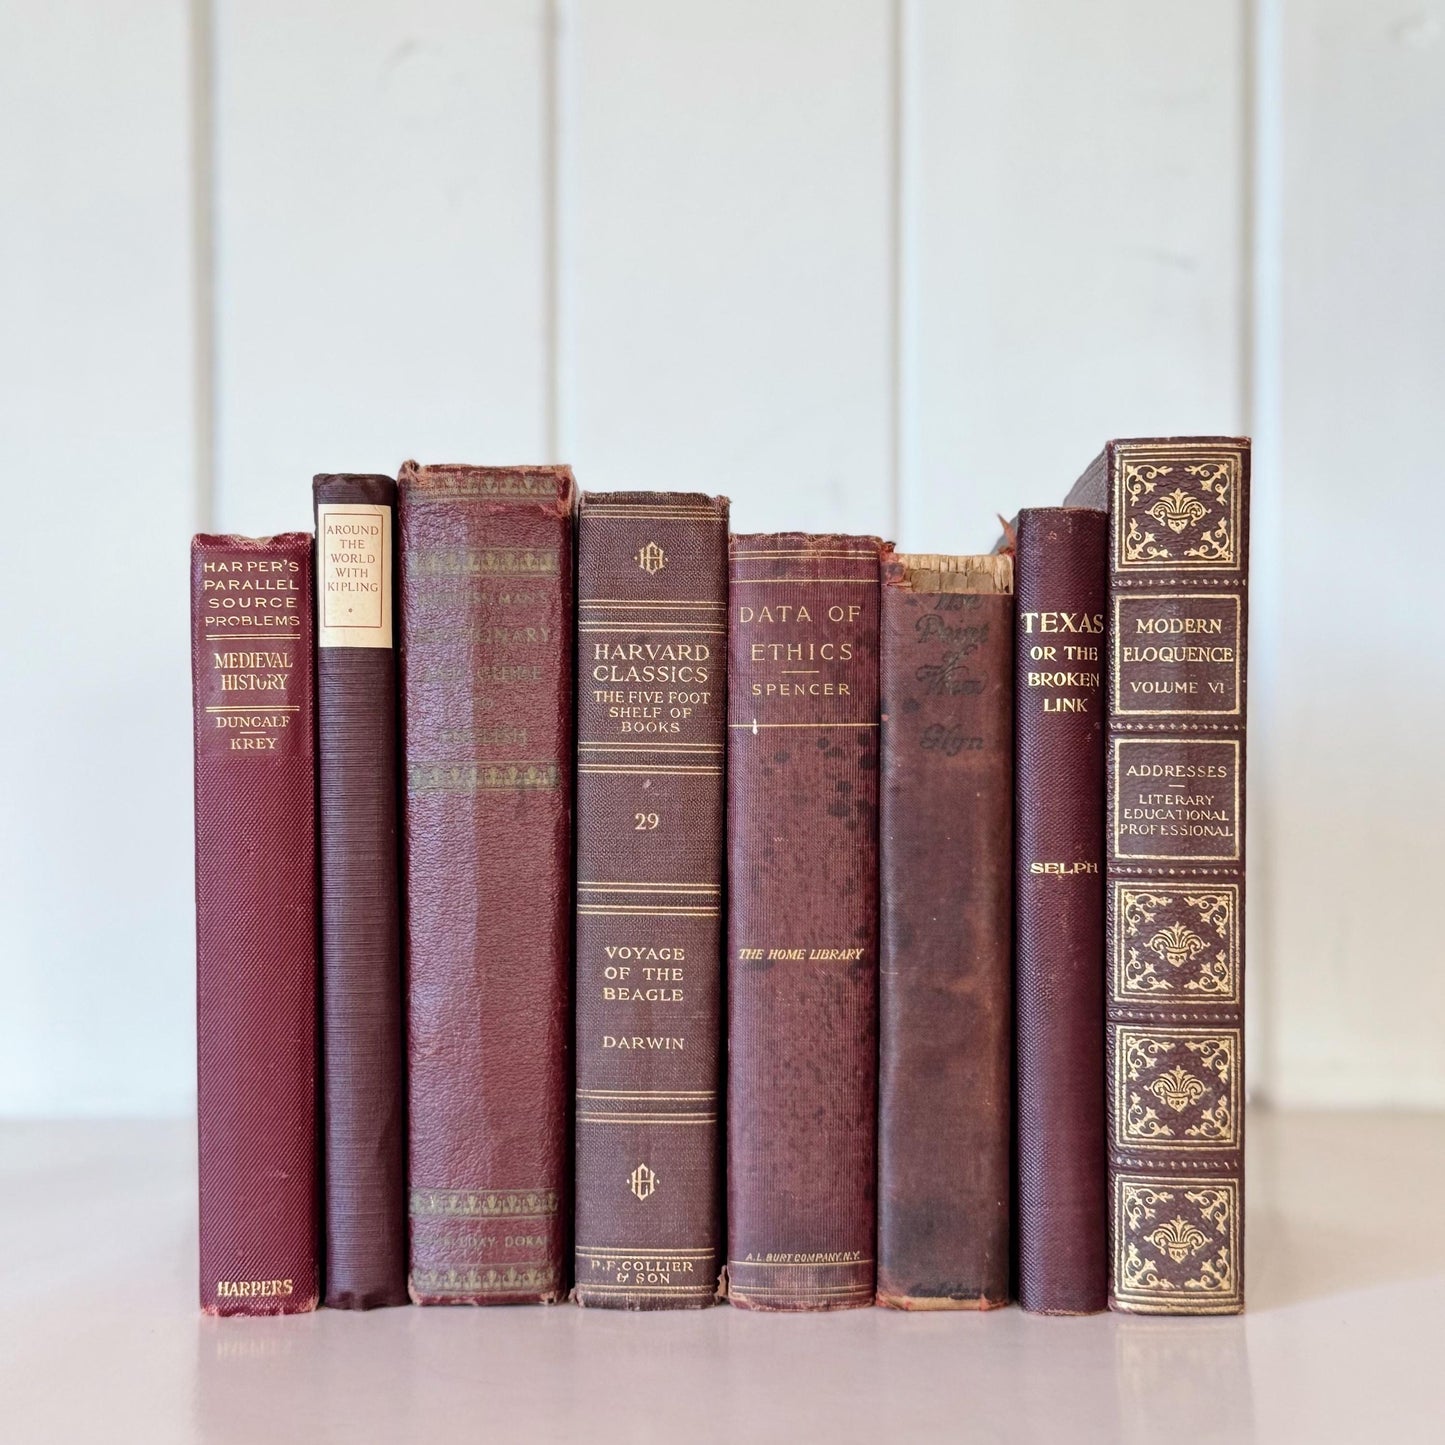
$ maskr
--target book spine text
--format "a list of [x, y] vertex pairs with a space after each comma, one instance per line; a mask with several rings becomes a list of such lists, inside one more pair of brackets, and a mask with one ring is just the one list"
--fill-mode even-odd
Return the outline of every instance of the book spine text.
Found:
[[405, 1086], [399, 893], [396, 658], [394, 631], [395, 482], [386, 476], [324, 475], [315, 477], [317, 674], [323, 1055], [325, 1305], [336, 1309], [406, 1304]]
[[1231, 1314], [1243, 1307], [1244, 1140], [1243, 959], [1245, 871], [1245, 767], [1249, 442], [1240, 438], [1180, 438], [1113, 442], [1106, 450], [1111, 567], [1107, 761], [1108, 1090], [1113, 1307], [1130, 1313]]
[[191, 547], [192, 652], [195, 777], [200, 1300], [206, 1314], [266, 1315], [314, 1310], [318, 1295], [317, 1138], [316, 1098], [317, 928], [314, 695], [311, 536], [295, 533], [263, 539], [198, 535]]
[[720, 1152], [722, 855], [727, 623], [727, 502], [697, 494], [635, 493], [584, 495], [579, 512], [576, 983], [576, 1113], [575, 1298], [584, 1305], [631, 1309], [702, 1307], [714, 1302], [721, 1268]]
[[733, 537], [730, 550], [728, 745], [728, 1293], [733, 1305], [762, 1310], [828, 1310], [873, 1304], [875, 1281], [877, 1021], [877, 875], [879, 542], [867, 537], [774, 534]]
[[1107, 1301], [1107, 1263], [1103, 1078], [1104, 808], [1105, 517], [1088, 508], [1040, 508], [1021, 511], [1017, 522], [1016, 721], [1016, 993], [1019, 1280], [1020, 1304], [1029, 1311], [1076, 1315], [1105, 1309]]

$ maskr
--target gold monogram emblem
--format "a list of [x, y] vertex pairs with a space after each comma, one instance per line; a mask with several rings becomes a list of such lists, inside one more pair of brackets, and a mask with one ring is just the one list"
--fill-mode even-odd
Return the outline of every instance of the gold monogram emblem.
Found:
[[654, 542], [649, 542], [636, 553], [636, 560], [640, 569], [654, 575], [666, 566], [666, 558], [663, 549]]
[[1162, 498], [1147, 510], [1147, 514], [1166, 526], [1177, 535], [1207, 514], [1207, 509], [1195, 498], [1177, 487], [1173, 492]]
[[1157, 932], [1148, 941], [1146, 946], [1158, 956], [1173, 967], [1177, 968], [1193, 959], [1206, 946], [1205, 941], [1181, 922], [1176, 921]]
[[1207, 1090], [1205, 1085], [1181, 1066], [1177, 1065], [1147, 1086], [1150, 1092], [1162, 1102], [1173, 1109], [1176, 1113], [1196, 1103], [1203, 1097]]
[[658, 1177], [650, 1167], [645, 1164], [639, 1164], [629, 1177], [630, 1190], [640, 1201], [644, 1201], [654, 1193], [658, 1182]]
[[1160, 1225], [1144, 1238], [1161, 1250], [1178, 1264], [1208, 1242], [1208, 1237], [1199, 1229], [1181, 1217], [1176, 1217]]

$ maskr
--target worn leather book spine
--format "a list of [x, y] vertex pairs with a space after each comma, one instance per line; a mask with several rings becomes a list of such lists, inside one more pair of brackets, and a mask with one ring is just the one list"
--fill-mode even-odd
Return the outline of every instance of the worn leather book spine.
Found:
[[728, 1296], [739, 1307], [767, 1310], [827, 1310], [872, 1305], [875, 1285], [878, 877], [877, 873], [879, 541], [870, 537], [789, 533], [735, 536], [730, 545], [727, 820], [728, 854]]
[[578, 517], [578, 614], [575, 1299], [582, 1305], [642, 1310], [707, 1306], [716, 1298], [721, 1267], [720, 1150], [722, 907], [727, 605], [728, 501], [697, 493], [583, 494]]
[[1013, 595], [1011, 558], [904, 555], [884, 547], [880, 629], [881, 731], [880, 844], [880, 1007], [878, 1303], [904, 1309], [993, 1308], [1009, 1301], [1012, 1128]]
[[403, 836], [408, 992], [410, 1294], [418, 1304], [483, 1304], [557, 1301], [565, 1296], [570, 1022], [573, 538], [573, 481], [567, 467], [419, 466], [408, 461], [399, 474], [400, 604], [404, 772]]
[[316, 777], [311, 535], [296, 532], [263, 539], [201, 534], [190, 548], [195, 782], [200, 1304], [212, 1315], [270, 1315], [313, 1310], [318, 1298]]
[[335, 1309], [406, 1304], [407, 1247], [406, 1226], [404, 1048], [399, 895], [396, 660], [393, 611], [396, 484], [389, 476], [322, 475], [315, 477], [317, 678], [324, 1122], [324, 1304]]
[[1019, 1299], [1024, 1309], [1049, 1314], [1080, 1314], [1103, 1310], [1107, 1303], [1107, 1237], [1104, 1078], [1104, 707], [1106, 520], [1087, 508], [1024, 509], [1017, 518], [1016, 735], [1016, 981]]
[[1141, 1313], [1222, 1314], [1239, 1312], [1244, 1302], [1243, 1019], [1247, 611], [1250, 442], [1244, 437], [1113, 440], [1080, 480], [1071, 499], [1108, 510], [1110, 566], [1107, 773], [1108, 1138], [1111, 1223], [1111, 1305], [1118, 1310]]

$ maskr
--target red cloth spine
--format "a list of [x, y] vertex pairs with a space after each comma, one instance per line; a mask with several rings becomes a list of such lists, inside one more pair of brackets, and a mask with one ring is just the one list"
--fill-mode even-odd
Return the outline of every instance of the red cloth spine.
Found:
[[573, 484], [568, 468], [483, 468], [405, 464], [399, 479], [403, 732], [405, 762], [404, 850], [408, 991], [410, 1293], [418, 1304], [553, 1302], [564, 1297], [568, 1174], [573, 715]]
[[879, 542], [869, 537], [776, 534], [733, 537], [730, 552], [728, 803], [728, 1291], [733, 1305], [764, 1310], [830, 1310], [873, 1304], [875, 1277], [878, 942], [878, 722]]
[[312, 1310], [318, 1295], [316, 770], [311, 536], [297, 533], [262, 539], [202, 535], [191, 544], [191, 572], [195, 774], [200, 1301], [206, 1314], [268, 1315]]

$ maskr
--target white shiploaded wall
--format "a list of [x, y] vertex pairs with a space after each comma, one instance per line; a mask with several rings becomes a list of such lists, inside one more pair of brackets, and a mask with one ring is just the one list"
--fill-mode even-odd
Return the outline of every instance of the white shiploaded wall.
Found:
[[1445, 13], [1438, 0], [1034, 0], [74, 0], [3, 0], [0, 15], [0, 428], [10, 479], [0, 553], [5, 703], [0, 721], [0, 1113], [167, 1112], [188, 1108], [193, 1089], [186, 539], [198, 527], [263, 533], [309, 525], [309, 477], [315, 470], [393, 470], [402, 459], [570, 460], [586, 487], [694, 487], [731, 494], [737, 529], [853, 527], [933, 550], [986, 550], [999, 512], [1056, 501], [1107, 435], [1250, 430], [1256, 437], [1251, 809], [1251, 1076], [1256, 1095], [1290, 1103], [1445, 1105], [1445, 972], [1432, 895], [1445, 857], [1439, 745], [1445, 658], [1434, 624], [1442, 518], [1435, 423], [1445, 392]]

